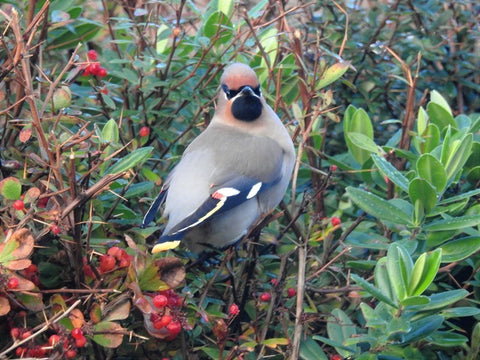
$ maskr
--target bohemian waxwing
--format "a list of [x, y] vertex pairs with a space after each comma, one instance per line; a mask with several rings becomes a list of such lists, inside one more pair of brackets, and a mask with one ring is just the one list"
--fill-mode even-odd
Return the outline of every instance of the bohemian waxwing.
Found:
[[166, 180], [159, 195], [146, 214], [143, 222], [144, 226], [151, 222], [160, 206], [165, 203], [164, 214], [169, 219], [162, 234], [152, 251], [153, 253], [174, 248], [183, 241], [192, 252], [199, 253], [212, 248], [222, 249], [237, 242], [261, 216], [276, 207], [285, 194], [292, 172], [295, 160], [294, 146], [288, 133], [280, 120], [262, 96], [258, 79], [254, 71], [246, 64], [236, 63], [227, 67], [223, 73], [215, 113], [207, 129], [196, 138], [186, 149], [180, 161], [172, 171]]

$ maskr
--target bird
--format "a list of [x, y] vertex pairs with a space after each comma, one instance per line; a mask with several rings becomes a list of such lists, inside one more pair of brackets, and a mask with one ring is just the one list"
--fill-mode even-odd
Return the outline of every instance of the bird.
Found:
[[213, 249], [222, 250], [238, 242], [261, 217], [275, 208], [284, 197], [290, 180], [295, 162], [295, 148], [289, 133], [278, 116], [268, 104], [262, 94], [258, 77], [251, 67], [243, 63], [233, 63], [225, 68], [220, 79], [215, 111], [210, 123], [204, 131], [193, 140], [185, 150], [179, 162], [168, 175], [157, 197], [145, 215], [143, 222], [144, 227], [154, 220], [160, 207], [164, 206], [163, 215], [168, 220], [160, 237], [152, 249], [152, 253], [175, 249], [182, 241], [193, 254], [200, 254]]

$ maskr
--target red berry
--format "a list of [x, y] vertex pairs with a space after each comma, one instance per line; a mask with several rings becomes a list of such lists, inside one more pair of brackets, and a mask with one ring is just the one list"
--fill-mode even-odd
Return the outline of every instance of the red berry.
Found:
[[108, 95], [109, 91], [106, 87], [102, 87], [104, 88], [100, 89], [100, 93], [102, 93], [106, 95]]
[[98, 74], [100, 67], [100, 63], [98, 62], [91, 62], [89, 66], [89, 70], [90, 74], [94, 75], [98, 75]]
[[276, 279], [271, 279], [270, 282], [273, 286], [277, 286], [278, 284], [278, 280]]
[[118, 266], [121, 267], [128, 267], [130, 264], [130, 259], [126, 258], [122, 258], [119, 262]]
[[260, 295], [260, 299], [262, 302], [266, 302], [270, 301], [271, 297], [271, 294], [266, 292], [265, 292]]
[[167, 297], [163, 295], [156, 295], [153, 299], [153, 305], [158, 308], [163, 308], [167, 305], [168, 301]]
[[86, 337], [82, 335], [81, 337], [75, 338], [75, 343], [78, 348], [81, 348], [85, 346], [87, 341]]
[[25, 354], [26, 350], [25, 348], [21, 347], [17, 347], [15, 351], [15, 353], [18, 357], [22, 357]]
[[20, 329], [18, 328], [11, 328], [10, 332], [11, 336], [13, 339], [17, 339], [19, 337], [20, 333]]
[[389, 179], [385, 174], [384, 179], [386, 184], [387, 183], [388, 185], [389, 181]]
[[179, 321], [171, 321], [166, 327], [171, 336], [175, 336], [179, 334], [181, 330], [181, 325]]
[[169, 315], [163, 315], [158, 321], [161, 329], [161, 327], [163, 327], [167, 326], [172, 320], [172, 317]]
[[71, 349], [70, 349], [65, 352], [65, 357], [68, 359], [72, 359], [76, 357], [77, 356], [77, 352], [75, 350]]
[[30, 331], [26, 331], [22, 333], [20, 337], [23, 340], [31, 336], [32, 336], [32, 332]]
[[112, 246], [114, 247], [109, 248], [107, 252], [107, 254], [114, 257], [118, 260], [121, 260], [122, 250], [124, 249], [122, 249], [117, 246]]
[[101, 272], [106, 272], [111, 270], [115, 267], [116, 263], [116, 262], [115, 258], [109, 255], [102, 255], [100, 258], [100, 264], [99, 268]]
[[330, 357], [330, 360], [343, 360], [343, 357], [337, 354], [333, 355]]
[[230, 314], [228, 315], [235, 316], [239, 314], [239, 308], [237, 304], [234, 303], [230, 305], [228, 313]]
[[38, 267], [34, 264], [32, 264], [24, 270], [28, 273], [37, 273], [38, 271]]
[[53, 346], [57, 345], [60, 341], [60, 339], [61, 339], [59, 335], [55, 334], [53, 335], [51, 335], [48, 340], [48, 344], [51, 346]]
[[15, 289], [18, 288], [19, 282], [18, 278], [14, 277], [13, 277], [9, 279], [7, 283], [7, 288], [11, 289]]
[[25, 209], [24, 202], [21, 200], [16, 200], [13, 204], [13, 208], [18, 211], [24, 210]]
[[87, 65], [83, 71], [82, 75], [85, 76], [89, 76], [91, 72], [90, 65]]
[[333, 172], [335, 172], [338, 168], [338, 166], [333, 164], [330, 166], [330, 171]]
[[148, 126], [144, 126], [140, 128], [139, 132], [139, 136], [144, 137], [145, 137], [149, 136], [150, 132], [150, 128]]
[[336, 217], [332, 217], [331, 220], [331, 224], [334, 226], [340, 225], [341, 223], [341, 222], [340, 218]]
[[294, 297], [296, 294], [296, 290], [293, 288], [288, 288], [287, 291], [287, 296], [290, 298]]
[[59, 226], [55, 224], [52, 224], [50, 228], [50, 229], [54, 235], [56, 235], [60, 234], [61, 230]]
[[71, 333], [72, 337], [75, 339], [77, 339], [83, 337], [83, 332], [81, 328], [74, 328]]
[[98, 55], [96, 51], [92, 49], [93, 50], [89, 50], [87, 53], [88, 58], [93, 61], [97, 60]]
[[98, 70], [98, 71], [96, 75], [101, 78], [107, 76], [108, 73], [106, 69], [102, 67], [101, 66]]

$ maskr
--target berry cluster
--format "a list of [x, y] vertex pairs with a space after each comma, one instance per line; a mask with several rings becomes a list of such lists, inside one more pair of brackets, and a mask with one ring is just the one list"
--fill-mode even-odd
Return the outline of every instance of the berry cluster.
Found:
[[156, 333], [169, 340], [175, 339], [185, 325], [187, 325], [186, 319], [181, 311], [181, 307], [183, 306], [183, 298], [178, 295], [173, 289], [164, 291], [160, 291], [152, 295], [151, 300], [154, 310], [149, 316], [149, 321], [151, 322]]
[[[17, 357], [29, 357], [33, 358], [46, 357], [53, 355], [57, 357], [63, 353], [63, 358], [70, 359], [77, 357], [78, 349], [85, 347], [87, 340], [81, 328], [74, 328], [70, 334], [66, 333], [64, 329], [50, 336], [45, 344], [39, 344], [35, 342], [36, 337], [16, 348], [15, 353]], [[10, 334], [13, 340], [25, 340], [33, 334], [31, 329], [14, 327], [10, 329]]]
[[92, 75], [101, 78], [107, 76], [108, 73], [106, 69], [102, 67], [101, 66], [100, 62], [96, 61], [98, 57], [97, 51], [93, 50], [89, 50], [87, 54], [88, 60], [88, 65], [84, 68], [83, 75], [86, 76]]
[[41, 285], [40, 284], [39, 276], [39, 272], [38, 268], [35, 264], [31, 264], [30, 266], [21, 271], [21, 275], [33, 283], [37, 286]]
[[107, 254], [100, 256], [100, 263], [99, 268], [100, 272], [104, 273], [112, 270], [116, 267], [120, 268], [127, 267], [131, 264], [132, 256], [128, 254], [125, 250], [116, 246], [114, 246], [108, 249]]

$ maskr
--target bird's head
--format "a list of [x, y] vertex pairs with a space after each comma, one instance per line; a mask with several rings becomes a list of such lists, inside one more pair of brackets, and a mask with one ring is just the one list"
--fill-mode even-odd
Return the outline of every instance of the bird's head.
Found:
[[224, 110], [226, 115], [231, 115], [234, 119], [246, 122], [253, 122], [261, 116], [263, 109], [263, 99], [258, 78], [254, 71], [247, 65], [239, 63], [234, 63], [226, 68], [221, 78], [221, 88], [218, 101], [219, 107]]

